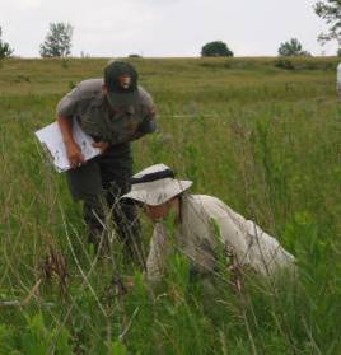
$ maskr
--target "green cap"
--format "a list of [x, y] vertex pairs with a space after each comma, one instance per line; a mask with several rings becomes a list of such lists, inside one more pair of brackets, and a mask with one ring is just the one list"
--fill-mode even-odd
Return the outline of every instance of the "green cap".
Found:
[[108, 97], [109, 103], [113, 106], [130, 105], [135, 103], [137, 99], [137, 73], [134, 67], [130, 63], [122, 61], [114, 61], [107, 65], [104, 70], [104, 84], [106, 85], [108, 92]]

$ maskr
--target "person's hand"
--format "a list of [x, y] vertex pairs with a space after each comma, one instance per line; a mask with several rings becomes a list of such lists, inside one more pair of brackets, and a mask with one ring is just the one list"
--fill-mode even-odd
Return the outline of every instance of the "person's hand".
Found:
[[66, 145], [66, 151], [67, 157], [72, 168], [76, 168], [78, 167], [85, 162], [85, 160], [80, 148], [78, 144], [74, 143], [70, 143]]
[[99, 148], [100, 149], [102, 154], [103, 154], [105, 150], [109, 147], [109, 143], [102, 141], [97, 142], [93, 143], [93, 147], [95, 148]]

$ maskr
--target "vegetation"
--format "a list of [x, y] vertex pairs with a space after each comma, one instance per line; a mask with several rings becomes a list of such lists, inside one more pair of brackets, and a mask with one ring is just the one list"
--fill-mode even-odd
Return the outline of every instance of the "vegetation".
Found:
[[[340, 197], [338, 193], [340, 178], [339, 146], [340, 104], [336, 102], [335, 81], [336, 58], [298, 58], [290, 58], [293, 69], [289, 71], [277, 66], [278, 58], [129, 59], [137, 66], [142, 85], [152, 93], [157, 104], [159, 132], [134, 143], [135, 171], [153, 163], [162, 162], [173, 167], [181, 177], [194, 179], [193, 192], [218, 196], [241, 214], [256, 221], [267, 231], [275, 235], [297, 259], [297, 274], [291, 278], [284, 275], [277, 280], [265, 280], [245, 271], [232, 281], [223, 259], [212, 285], [206, 280], [189, 280], [188, 263], [182, 255], [170, 255], [168, 272], [157, 294], [151, 294], [144, 284], [141, 270], [123, 261], [113, 232], [110, 256], [99, 260], [87, 244], [80, 206], [71, 201], [63, 174], [55, 173], [32, 133], [54, 119], [55, 105], [74, 83], [82, 79], [101, 76], [107, 59], [69, 59], [67, 67], [59, 60], [12, 60], [4, 62], [0, 73], [0, 107], [2, 114], [0, 120], [0, 309], [0, 354], [280, 354], [338, 354], [340, 348], [339, 309], [340, 289]], [[125, 294], [120, 282], [128, 275], [133, 275], [134, 286]], [[147, 249], [151, 227], [148, 221], [142, 219]]]
[[201, 50], [201, 56], [204, 57], [221, 57], [219, 56], [228, 57], [232, 57], [233, 53], [224, 42], [218, 41], [213, 41], [215, 42], [210, 42], [204, 45]]
[[303, 50], [303, 47], [301, 43], [295, 38], [291, 38], [290, 40], [280, 44], [280, 46], [278, 50], [279, 55], [282, 56], [310, 56], [312, 55], [308, 52]]
[[10, 48], [10, 44], [8, 42], [4, 42], [2, 39], [2, 30], [0, 26], [0, 60], [5, 58], [10, 57], [13, 52], [13, 49]]
[[70, 51], [72, 42], [73, 28], [69, 23], [50, 23], [49, 27], [49, 31], [47, 34], [45, 42], [40, 45], [40, 55], [43, 57], [65, 57], [70, 55]]
[[330, 25], [330, 27], [327, 33], [323, 33], [319, 35], [319, 39], [324, 43], [331, 40], [336, 39], [338, 44], [338, 54], [341, 49], [341, 0], [323, 0], [318, 2], [315, 7], [315, 11], [318, 16], [326, 21], [326, 23]]

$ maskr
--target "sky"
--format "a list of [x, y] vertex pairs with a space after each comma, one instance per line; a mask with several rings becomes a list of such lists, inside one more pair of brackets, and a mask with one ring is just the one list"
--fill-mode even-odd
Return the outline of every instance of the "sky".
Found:
[[82, 52], [86, 55], [100, 57], [123, 57], [132, 54], [138, 54], [145, 57], [193, 57], [200, 56], [201, 47], [210, 41], [224, 41], [236, 56], [276, 56], [281, 43], [296, 37], [302, 44], [304, 49], [315, 56], [324, 55], [335, 55], [337, 48], [336, 43], [330, 43], [323, 47], [317, 41], [318, 34], [327, 29], [327, 24], [312, 11], [315, 0], [119, 0], [0, 0], [0, 25], [2, 29], [2, 41], [9, 42], [14, 51], [14, 55], [25, 57], [39, 57], [39, 45], [44, 42], [51, 22], [69, 22], [74, 29], [71, 52], [72, 56], [79, 57]]

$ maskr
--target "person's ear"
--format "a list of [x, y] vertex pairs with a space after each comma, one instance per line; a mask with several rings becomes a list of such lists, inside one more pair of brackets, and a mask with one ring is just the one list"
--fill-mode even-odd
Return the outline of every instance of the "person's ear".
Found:
[[102, 93], [105, 95], [109, 94], [108, 93], [108, 89], [107, 85], [103, 84], [102, 87]]

